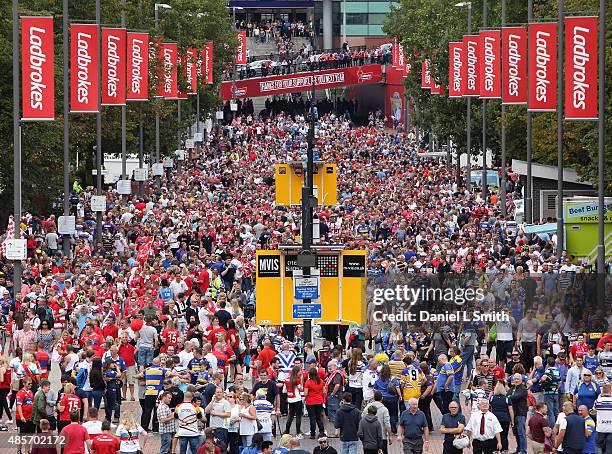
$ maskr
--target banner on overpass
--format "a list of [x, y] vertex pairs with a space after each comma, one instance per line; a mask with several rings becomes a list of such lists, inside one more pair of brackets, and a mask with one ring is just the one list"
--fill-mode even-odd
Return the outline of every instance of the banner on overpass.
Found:
[[343, 86], [370, 84], [382, 82], [382, 68], [380, 64], [374, 64], [358, 67], [340, 68], [328, 70], [309, 72], [243, 80], [222, 83], [221, 91], [224, 100], [240, 98], [249, 98], [296, 92], [307, 91], [311, 89], [314, 77], [316, 89], [324, 89]]

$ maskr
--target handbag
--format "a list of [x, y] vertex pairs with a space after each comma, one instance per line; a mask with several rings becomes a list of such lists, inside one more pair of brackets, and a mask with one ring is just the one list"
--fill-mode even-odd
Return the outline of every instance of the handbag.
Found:
[[468, 436], [464, 435], [460, 435], [460, 436], [454, 438], [453, 443], [453, 447], [457, 449], [462, 450], [468, 447], [469, 447], [470, 441]]

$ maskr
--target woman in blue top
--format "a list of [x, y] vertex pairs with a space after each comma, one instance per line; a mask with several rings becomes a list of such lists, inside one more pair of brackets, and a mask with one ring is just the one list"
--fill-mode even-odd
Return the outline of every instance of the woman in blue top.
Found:
[[397, 379], [392, 378], [391, 371], [388, 365], [385, 365], [380, 368], [379, 376], [374, 385], [374, 391], [380, 391], [383, 397], [383, 405], [389, 410], [390, 422], [393, 434], [397, 434], [397, 427], [399, 412], [399, 399], [400, 393]]

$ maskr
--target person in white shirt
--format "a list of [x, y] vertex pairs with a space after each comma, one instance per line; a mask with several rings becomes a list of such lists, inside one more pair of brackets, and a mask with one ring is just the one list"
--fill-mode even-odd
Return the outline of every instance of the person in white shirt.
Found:
[[188, 340], [184, 342], [184, 349], [180, 352], [178, 354], [178, 358], [179, 356], [181, 366], [186, 367], [188, 367], [189, 362], [193, 359], [194, 356], [193, 351], [193, 343]]
[[474, 454], [492, 454], [495, 450], [500, 451], [502, 447], [501, 440], [501, 436], [502, 428], [496, 416], [489, 411], [489, 401], [486, 399], [481, 399], [478, 405], [479, 411], [473, 412], [465, 428], [465, 430], [472, 441], [473, 451]]
[[603, 386], [602, 392], [595, 402], [595, 406], [594, 407], [597, 412], [597, 424], [596, 429], [598, 440], [598, 444], [602, 451], [607, 453], [612, 452], [612, 383], [609, 383]]
[[362, 380], [363, 398], [364, 402], [367, 404], [374, 400], [374, 383], [378, 380], [377, 363], [373, 358], [369, 363], [369, 367], [363, 372]]

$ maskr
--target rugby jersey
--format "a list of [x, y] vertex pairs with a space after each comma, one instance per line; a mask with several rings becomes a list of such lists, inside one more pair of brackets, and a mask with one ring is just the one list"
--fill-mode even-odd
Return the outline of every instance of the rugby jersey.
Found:
[[144, 370], [145, 386], [145, 396], [157, 396], [162, 391], [163, 385], [163, 381], [167, 372], [167, 370], [158, 366], [152, 366]]
[[600, 395], [595, 402], [594, 408], [596, 409], [597, 413], [597, 422], [596, 429], [598, 433], [612, 433], [612, 396], [608, 395]]

